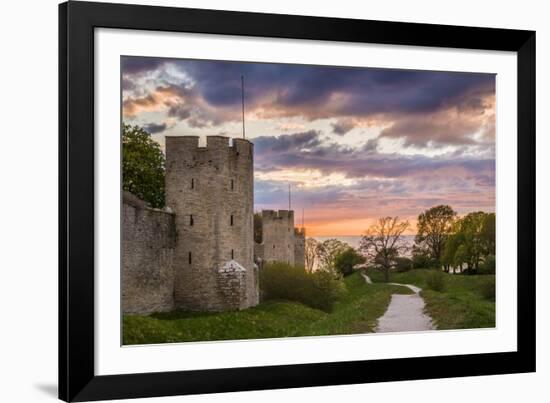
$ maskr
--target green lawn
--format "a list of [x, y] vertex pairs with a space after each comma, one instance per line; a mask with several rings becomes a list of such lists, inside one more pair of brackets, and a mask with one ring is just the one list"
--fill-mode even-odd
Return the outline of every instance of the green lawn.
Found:
[[266, 301], [255, 307], [240, 311], [217, 313], [194, 313], [178, 311], [169, 313], [159, 313], [148, 316], [125, 315], [123, 321], [123, 341], [124, 345], [135, 344], [164, 343], [192, 341], [250, 339], [303, 336], [309, 336], [362, 333], [372, 332], [378, 319], [386, 310], [393, 293], [410, 293], [407, 288], [382, 284], [367, 285], [358, 272], [345, 278], [346, 293], [335, 305], [330, 313], [308, 307], [299, 303], [287, 301]]
[[[486, 328], [495, 327], [495, 302], [489, 295], [494, 293], [494, 287], [495, 275], [454, 275], [441, 272], [445, 288], [441, 291], [433, 291], [429, 285], [429, 277], [435, 274], [433, 270], [422, 270], [418, 269], [403, 273], [391, 273], [390, 278], [391, 282], [412, 284], [422, 288], [421, 295], [426, 303], [426, 311], [435, 321], [438, 329], [453, 329]], [[375, 283], [384, 281], [381, 272], [370, 272], [369, 274]]]

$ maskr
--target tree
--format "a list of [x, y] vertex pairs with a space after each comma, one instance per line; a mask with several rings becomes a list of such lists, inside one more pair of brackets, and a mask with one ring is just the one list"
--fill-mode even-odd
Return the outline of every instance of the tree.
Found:
[[398, 217], [386, 217], [379, 219], [377, 223], [370, 226], [361, 240], [360, 245], [360, 250], [365, 256], [369, 262], [383, 271], [385, 283], [389, 281], [389, 271], [395, 264], [395, 260], [399, 254], [407, 249], [405, 245], [400, 241], [400, 237], [409, 227], [409, 221], [400, 221]]
[[442, 257], [442, 262], [462, 269], [463, 265], [467, 265], [467, 273], [472, 274], [477, 273], [480, 266], [489, 256], [493, 256], [495, 252], [495, 213], [485, 213], [480, 211], [470, 213], [455, 222], [454, 232], [447, 240]]
[[[417, 229], [417, 234], [415, 237], [415, 249], [424, 251], [429, 258], [439, 264], [441, 259], [445, 242], [451, 232], [457, 214], [449, 205], [438, 205], [425, 211], [418, 216]], [[447, 265], [446, 270], [449, 270]]]
[[480, 234], [481, 241], [483, 245], [485, 255], [495, 255], [496, 249], [496, 217], [495, 213], [487, 213], [484, 218]]
[[335, 269], [343, 276], [347, 276], [353, 273], [353, 268], [357, 265], [365, 262], [366, 259], [361, 255], [356, 252], [356, 250], [350, 247], [345, 250], [336, 256], [334, 263]]
[[124, 124], [122, 134], [122, 163], [123, 189], [128, 191], [150, 204], [153, 207], [159, 208], [164, 207], [165, 201], [164, 185], [165, 173], [165, 158], [158, 143], [151, 139], [150, 134], [143, 129], [137, 126], [132, 126]]
[[305, 246], [305, 265], [306, 271], [310, 273], [313, 272], [317, 251], [318, 243], [315, 239], [310, 237], [306, 239]]
[[336, 239], [329, 239], [317, 244], [316, 254], [319, 264], [318, 269], [324, 271], [331, 272], [337, 274], [334, 267], [334, 263], [337, 255], [338, 255], [350, 246], [345, 243]]

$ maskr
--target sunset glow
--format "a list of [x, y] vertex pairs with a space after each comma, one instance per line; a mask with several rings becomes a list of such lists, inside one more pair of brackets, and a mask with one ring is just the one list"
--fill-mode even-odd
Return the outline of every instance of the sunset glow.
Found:
[[287, 209], [289, 185], [297, 226], [301, 225], [302, 210], [308, 235], [316, 236], [361, 235], [378, 217], [397, 216], [410, 222], [409, 234], [415, 234], [416, 217], [424, 210], [439, 204], [449, 204], [460, 214], [481, 210], [490, 212], [495, 210], [495, 76], [491, 74], [444, 72], [208, 61], [136, 57], [123, 57], [122, 62], [122, 108], [124, 123], [143, 126], [163, 148], [165, 135], [191, 135], [204, 137], [208, 135], [242, 137], [241, 76], [245, 76], [246, 136], [254, 145], [255, 209]]

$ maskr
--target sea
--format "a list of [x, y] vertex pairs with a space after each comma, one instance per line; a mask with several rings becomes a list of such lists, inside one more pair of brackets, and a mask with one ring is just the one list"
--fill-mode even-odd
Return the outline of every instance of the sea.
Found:
[[[353, 248], [358, 250], [362, 236], [313, 236], [313, 238], [319, 242], [322, 242], [329, 239], [337, 239], [347, 244]], [[409, 251], [403, 254], [407, 256], [410, 255], [410, 251], [414, 243], [415, 235], [402, 235], [400, 238], [407, 247], [408, 247]]]

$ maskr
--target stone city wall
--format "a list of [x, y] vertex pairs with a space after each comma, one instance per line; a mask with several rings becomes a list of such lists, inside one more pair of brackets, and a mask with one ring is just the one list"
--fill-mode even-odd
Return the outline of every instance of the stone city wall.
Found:
[[176, 242], [176, 231], [174, 214], [161, 210], [148, 207], [146, 203], [128, 192], [123, 192], [122, 223], [122, 313], [141, 314], [173, 310], [174, 306], [173, 292], [174, 288], [174, 250]]

